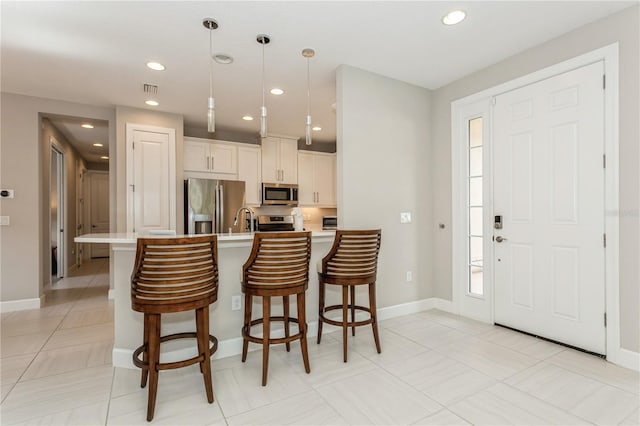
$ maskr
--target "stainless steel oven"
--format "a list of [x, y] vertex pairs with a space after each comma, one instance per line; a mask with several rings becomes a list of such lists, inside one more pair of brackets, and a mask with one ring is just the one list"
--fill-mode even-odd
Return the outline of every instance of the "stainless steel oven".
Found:
[[262, 183], [262, 205], [273, 205], [298, 206], [298, 185], [291, 184]]

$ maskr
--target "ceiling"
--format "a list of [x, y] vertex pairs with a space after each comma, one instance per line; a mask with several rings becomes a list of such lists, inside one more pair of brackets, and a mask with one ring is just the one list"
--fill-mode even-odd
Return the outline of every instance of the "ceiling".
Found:
[[[144, 100], [152, 97], [160, 103], [156, 110], [184, 115], [185, 127], [205, 129], [209, 78], [209, 30], [202, 25], [203, 18], [212, 17], [218, 21], [220, 27], [213, 32], [213, 52], [231, 55], [235, 61], [230, 65], [214, 64], [214, 96], [216, 100], [216, 125], [219, 133], [256, 136], [260, 126], [262, 46], [255, 41], [258, 34], [269, 34], [272, 42], [265, 47], [266, 88], [278, 87], [286, 90], [282, 96], [266, 95], [269, 133], [304, 137], [307, 98], [306, 61], [300, 52], [305, 48], [313, 48], [317, 54], [310, 61], [311, 85], [311, 113], [314, 123], [323, 129], [313, 133], [314, 143], [335, 142], [336, 67], [346, 64], [429, 89], [435, 89], [517, 53], [634, 4], [638, 1], [466, 1], [325, 1], [210, 1], [206, 2], [176, 1], [153, 2], [145, 1], [1, 1], [1, 91], [103, 106], [119, 105], [147, 109]], [[456, 7], [467, 11], [467, 19], [455, 27], [441, 24], [442, 15]], [[85, 145], [96, 138], [76, 129], [68, 132]], [[159, 72], [148, 69], [144, 64], [151, 59], [163, 63], [167, 70]], [[151, 97], [143, 92], [143, 83], [157, 84], [159, 93]], [[241, 117], [248, 114], [254, 116], [254, 121], [243, 121]]]

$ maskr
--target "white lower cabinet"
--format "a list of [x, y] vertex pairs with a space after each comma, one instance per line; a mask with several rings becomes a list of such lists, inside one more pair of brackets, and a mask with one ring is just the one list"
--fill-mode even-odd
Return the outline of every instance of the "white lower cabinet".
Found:
[[298, 151], [298, 170], [299, 202], [299, 206], [330, 207], [336, 207], [336, 154], [305, 151]]

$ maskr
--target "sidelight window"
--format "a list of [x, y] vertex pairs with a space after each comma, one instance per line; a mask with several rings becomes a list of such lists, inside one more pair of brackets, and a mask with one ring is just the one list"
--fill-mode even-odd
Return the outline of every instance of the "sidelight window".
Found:
[[468, 257], [468, 293], [478, 295], [483, 295], [483, 183], [483, 120], [481, 116], [468, 121], [468, 233], [469, 250]]

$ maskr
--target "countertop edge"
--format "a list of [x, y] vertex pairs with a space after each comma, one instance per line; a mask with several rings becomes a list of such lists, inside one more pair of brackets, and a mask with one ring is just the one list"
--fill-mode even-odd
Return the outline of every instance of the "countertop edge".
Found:
[[[92, 233], [75, 237], [73, 242], [80, 243], [117, 244], [135, 244], [140, 235], [133, 233]], [[247, 242], [253, 240], [253, 233], [239, 233], [237, 234], [218, 234], [218, 239], [219, 243]], [[312, 231], [312, 240], [320, 239], [331, 238], [335, 235], [335, 230], [325, 230], [321, 231]], [[144, 237], [157, 238], [164, 238], [185, 237], [190, 235], [144, 235]]]

